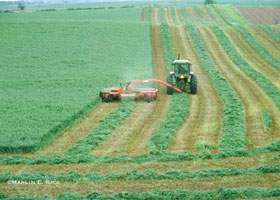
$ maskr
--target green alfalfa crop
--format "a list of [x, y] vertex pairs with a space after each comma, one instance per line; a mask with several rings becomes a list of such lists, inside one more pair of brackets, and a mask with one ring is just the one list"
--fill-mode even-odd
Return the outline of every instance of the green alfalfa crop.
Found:
[[261, 55], [272, 65], [277, 69], [280, 70], [280, 61], [268, 52], [256, 39], [250, 32], [246, 30], [246, 28], [242, 26], [234, 26], [241, 34], [252, 47]]
[[216, 26], [212, 26], [211, 28], [215, 34], [219, 41], [219, 42], [222, 46], [228, 55], [237, 66], [250, 77], [255, 80], [258, 85], [264, 90], [264, 92], [270, 96], [278, 107], [280, 110], [280, 92], [278, 88], [268, 79], [262, 74], [259, 72], [253, 69], [242, 57], [231, 43], [227, 37], [221, 29]]
[[236, 7], [229, 5], [214, 5], [213, 7], [225, 22], [230, 25], [246, 25], [250, 24], [246, 18], [238, 11]]
[[233, 155], [238, 155], [247, 154], [246, 139], [245, 135], [244, 114], [244, 109], [242, 104], [236, 93], [230, 85], [222, 75], [216, 68], [209, 56], [206, 48], [200, 36], [193, 25], [187, 25], [188, 32], [192, 38], [199, 59], [203, 67], [207, 73], [215, 88], [222, 99], [224, 104], [223, 109], [223, 118], [224, 116], [223, 125], [223, 133], [222, 140], [220, 145], [223, 153]]

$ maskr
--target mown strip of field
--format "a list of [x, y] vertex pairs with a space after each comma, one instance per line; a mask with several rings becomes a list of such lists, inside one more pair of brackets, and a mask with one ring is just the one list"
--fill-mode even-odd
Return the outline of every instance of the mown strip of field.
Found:
[[84, 174], [78, 172], [74, 170], [59, 174], [55, 175], [51, 174], [47, 174], [40, 172], [26, 173], [26, 172], [19, 174], [13, 174], [9, 172], [4, 173], [0, 173], [0, 182], [8, 182], [9, 180], [24, 181], [61, 181], [65, 182], [70, 181], [89, 181], [93, 182], [97, 181], [114, 180], [147, 180], [145, 179], [153, 180], [157, 180], [170, 179], [174, 180], [185, 179], [200, 179], [208, 177], [225, 177], [229, 176], [252, 175], [258, 175], [274, 173], [280, 173], [280, 165], [262, 165], [253, 168], [243, 169], [234, 168], [234, 169], [221, 168], [213, 169], [203, 169], [195, 171], [178, 170], [174, 170], [161, 172], [151, 170], [147, 170], [142, 172], [133, 170], [128, 171], [124, 172], [114, 171], [108, 174], [102, 174], [94, 171]]
[[[280, 80], [279, 78], [280, 74], [279, 70], [278, 70], [273, 66], [261, 55], [252, 47], [250, 45], [245, 39], [235, 28], [231, 27], [227, 27], [223, 30], [228, 38], [238, 52], [247, 63], [256, 71], [257, 71], [266, 79], [273, 83], [272, 90], [276, 91], [276, 92], [280, 90]], [[279, 101], [274, 98], [279, 95], [275, 95], [277, 96], [273, 97], [275, 102], [279, 105]], [[258, 81], [258, 84], [262, 84], [262, 82], [268, 82], [266, 81]], [[274, 87], [276, 86], [277, 88]]]
[[[199, 59], [196, 53], [191, 39], [188, 33], [186, 32], [185, 27], [170, 27], [170, 31], [172, 43], [176, 53], [180, 55], [182, 59], [190, 59], [192, 64], [192, 70], [198, 78], [198, 93], [195, 95], [189, 95], [189, 114], [173, 140], [171, 145], [169, 146], [169, 150], [176, 151], [194, 151], [196, 147], [218, 146], [222, 133], [221, 126], [222, 128], [222, 110], [223, 106], [221, 100], [203, 68], [200, 63]], [[206, 100], [211, 98], [211, 101]]]
[[223, 134], [220, 146], [223, 151], [230, 154], [241, 154], [247, 151], [245, 135], [244, 117], [243, 112], [244, 109], [242, 103], [233, 89], [223, 76], [217, 69], [211, 60], [207, 52], [205, 45], [202, 40], [195, 28], [195, 27], [191, 25], [187, 25], [187, 31], [191, 36], [194, 42], [195, 48], [199, 57], [201, 63], [205, 70], [208, 74], [210, 79], [213, 83], [218, 93], [221, 97], [223, 101], [224, 105], [223, 110], [224, 117], [223, 124]]
[[[105, 194], [112, 194], [126, 191], [127, 192], [149, 192], [157, 190], [173, 190], [174, 193], [178, 190], [199, 190], [203, 195], [203, 190], [214, 190], [221, 187], [234, 188], [256, 188], [263, 187], [272, 189], [275, 188], [279, 188], [280, 181], [275, 174], [262, 174], [260, 175], [243, 175], [237, 176], [215, 177], [211, 177], [199, 179], [190, 179], [192, 181], [187, 181], [188, 179], [170, 180], [169, 179], [159, 180], [109, 180], [93, 182], [86, 181], [62, 182], [59, 185], [55, 184], [33, 184], [31, 188], [29, 184], [14, 184], [0, 183], [0, 192], [4, 192], [8, 194], [20, 194], [43, 195], [50, 195], [54, 196], [71, 191], [83, 195], [93, 192], [99, 192]], [[274, 194], [274, 196], [279, 195], [279, 189]]]
[[[239, 59], [235, 57], [240, 55], [233, 54], [234, 51], [227, 49], [227, 52], [224, 51], [218, 40], [208, 27], [198, 27], [202, 36], [213, 61], [217, 67], [230, 83], [235, 90], [239, 96], [244, 106], [246, 126], [246, 137], [248, 148], [252, 149], [259, 146], [264, 146], [274, 141], [279, 137], [278, 132], [280, 126], [278, 118], [280, 117], [279, 112], [277, 112], [277, 107], [274, 103], [254, 81], [244, 74], [234, 62], [230, 58], [237, 60]], [[268, 110], [269, 114], [273, 116], [273, 126], [271, 132], [265, 132], [263, 127], [262, 116], [262, 110], [264, 109]], [[225, 36], [224, 38], [221, 32], [219, 36], [220, 40], [224, 40], [223, 45], [231, 46], [230, 45], [229, 41], [225, 41]], [[226, 54], [231, 54], [232, 56], [230, 57]], [[242, 62], [242, 60], [239, 60], [238, 63]], [[274, 108], [270, 108], [273, 106], [274, 104]]]
[[256, 156], [238, 157], [232, 157], [221, 159], [214, 159], [212, 160], [208, 159], [198, 160], [172, 161], [166, 162], [166, 161], [138, 162], [121, 162], [93, 163], [76, 163], [66, 164], [60, 163], [59, 165], [55, 164], [46, 164], [24, 165], [19, 164], [15, 165], [1, 165], [0, 173], [10, 172], [16, 174], [22, 173], [24, 172], [29, 173], [34, 172], [49, 173], [53, 174], [66, 173], [72, 170], [78, 171], [80, 173], [88, 173], [93, 170], [99, 173], [110, 173], [115, 171], [124, 172], [128, 171], [135, 170], [142, 172], [148, 170], [152, 170], [160, 172], [177, 169], [178, 170], [195, 170], [204, 169], [227, 168], [238, 168], [240, 169], [245, 168], [256, 167], [263, 164], [279, 164], [276, 156], [280, 153], [275, 152], [271, 153], [267, 153]]
[[67, 199], [140, 199], [138, 200], [145, 199], [149, 199], [153, 200], [172, 198], [196, 200], [197, 199], [208, 199], [210, 198], [214, 200], [223, 199], [228, 199], [228, 198], [232, 199], [243, 198], [250, 199], [255, 198], [259, 199], [259, 198], [271, 200], [279, 198], [279, 187], [269, 188], [256, 188], [248, 187], [246, 188], [220, 188], [213, 190], [208, 190], [204, 191], [198, 190], [178, 190], [174, 191], [168, 190], [162, 190], [146, 192], [141, 193], [123, 192], [116, 194], [105, 194], [94, 192], [89, 194], [85, 194], [82, 196], [78, 194], [72, 193], [65, 193], [55, 196], [57, 197], [51, 196], [40, 196], [13, 194], [15, 195], [9, 195], [6, 193], [0, 193], [0, 197], [5, 198], [26, 198], [31, 199], [35, 198], [37, 199], [56, 198], [60, 200]]

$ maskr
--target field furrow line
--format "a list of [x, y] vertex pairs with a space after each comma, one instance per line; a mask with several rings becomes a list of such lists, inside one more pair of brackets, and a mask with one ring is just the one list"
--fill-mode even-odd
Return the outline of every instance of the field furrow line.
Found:
[[[138, 154], [143, 154], [147, 153], [147, 142], [149, 141], [150, 137], [158, 125], [162, 117], [166, 114], [168, 106], [170, 102], [170, 97], [166, 95], [165, 87], [157, 84], [157, 88], [159, 88], [158, 97], [156, 101], [151, 103], [137, 103], [136, 109], [131, 113], [130, 117], [127, 118], [124, 123], [120, 126], [101, 144], [97, 148], [92, 151], [92, 154], [99, 156], [106, 156], [113, 155], [128, 154], [134, 156]], [[166, 72], [163, 51], [161, 43], [160, 34], [160, 27], [152, 25], [151, 30], [151, 37], [153, 60], [153, 71], [154, 77], [165, 81]]]
[[228, 28], [224, 29], [225, 33], [231, 42], [242, 57], [257, 71], [265, 75], [270, 81], [274, 83], [275, 86], [279, 89], [280, 89], [280, 72], [263, 58], [261, 55], [248, 44], [238, 31], [231, 27], [226, 27]]
[[0, 192], [4, 192], [8, 194], [21, 194], [52, 195], [52, 196], [71, 191], [80, 194], [86, 194], [90, 193], [94, 191], [100, 192], [106, 194], [115, 193], [124, 191], [135, 192], [142, 192], [167, 189], [172, 190], [211, 190], [216, 189], [222, 187], [239, 188], [250, 187], [262, 187], [271, 188], [279, 186], [280, 182], [279, 178], [274, 174], [265, 174], [263, 175], [243, 175], [237, 176], [217, 177], [213, 177], [197, 179], [179, 179], [175, 181], [173, 180], [126, 180], [128, 179], [120, 180], [110, 180], [94, 182], [85, 181], [71, 182], [64, 182], [59, 184], [59, 188], [56, 184], [35, 184], [31, 187], [27, 184], [14, 184], [0, 183]]
[[[269, 143], [275, 141], [279, 136], [278, 131], [280, 127], [280, 121], [276, 118], [280, 118], [279, 112], [277, 112], [277, 107], [274, 103], [255, 82], [243, 73], [231, 60], [221, 46], [218, 41], [213, 32], [207, 27], [199, 27], [198, 29], [201, 35], [204, 40], [212, 59], [220, 71], [226, 78], [228, 80], [239, 96], [245, 107], [246, 134], [247, 144], [249, 149], [252, 149], [256, 147], [264, 146]], [[272, 122], [273, 125], [270, 132], [265, 132], [263, 128], [263, 124], [261, 114], [262, 109], [266, 109], [270, 113], [272, 117], [275, 121]]]
[[217, 145], [219, 142], [221, 136], [222, 116], [222, 103], [206, 73], [202, 68], [194, 49], [192, 42], [184, 27], [170, 27], [171, 31], [171, 36], [173, 41], [173, 45], [176, 53], [180, 53], [181, 57], [187, 59], [187, 58], [191, 59], [192, 65], [192, 69], [198, 77], [198, 91], [197, 95], [189, 95], [189, 114], [186, 120], [176, 135], [169, 148], [169, 150], [174, 151], [182, 151], [186, 150], [193, 151], [196, 145], [204, 144]]
[[254, 35], [257, 39], [260, 44], [266, 49], [275, 57], [278, 59], [280, 59], [280, 44], [276, 41], [264, 30], [259, 27], [253, 26], [252, 27], [248, 27], [248, 28]]

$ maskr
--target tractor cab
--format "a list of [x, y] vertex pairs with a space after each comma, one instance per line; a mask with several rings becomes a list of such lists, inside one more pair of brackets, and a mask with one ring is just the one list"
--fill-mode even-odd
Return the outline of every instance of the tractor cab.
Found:
[[[196, 94], [197, 92], [197, 81], [196, 77], [192, 71], [191, 70], [191, 63], [189, 59], [180, 59], [180, 55], [178, 55], [178, 58], [174, 60], [173, 60], [172, 64], [173, 68], [173, 71], [170, 71], [168, 75], [167, 76], [167, 81], [168, 83], [181, 89], [182, 91], [189, 92], [192, 94]], [[173, 89], [171, 88], [167, 88], [167, 94], [173, 94]]]
[[191, 68], [190, 70], [191, 64], [189, 60], [181, 60], [175, 59], [177, 60], [174, 60], [172, 64], [174, 73], [176, 75], [183, 75], [187, 76], [190, 72]]

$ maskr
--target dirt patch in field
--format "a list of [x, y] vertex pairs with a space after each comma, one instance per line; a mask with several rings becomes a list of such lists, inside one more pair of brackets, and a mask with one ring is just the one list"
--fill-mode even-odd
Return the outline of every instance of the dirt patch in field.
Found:
[[196, 75], [198, 80], [198, 93], [195, 95], [188, 95], [189, 99], [189, 115], [176, 135], [169, 148], [169, 150], [174, 151], [191, 151], [195, 150], [196, 145], [205, 144], [218, 145], [221, 137], [222, 132], [221, 128], [222, 124], [222, 111], [223, 105], [220, 98], [217, 93], [208, 77], [206, 72], [203, 69], [199, 61], [190, 37], [186, 31], [185, 27], [170, 27], [171, 31], [171, 36], [173, 45], [176, 53], [180, 53], [181, 57], [185, 59], [190, 59], [192, 63], [192, 69]]
[[35, 172], [39, 172], [49, 174], [55, 174], [66, 173], [70, 171], [76, 171], [80, 173], [98, 172], [99, 173], [111, 173], [117, 171], [121, 172], [125, 172], [134, 170], [141, 171], [154, 170], [159, 172], [163, 172], [173, 170], [185, 170], [190, 171], [204, 169], [232, 168], [238, 168], [238, 169], [255, 167], [266, 164], [279, 164], [279, 161], [273, 158], [280, 153], [278, 152], [274, 152], [250, 157], [232, 157], [223, 159], [215, 160], [199, 160], [159, 162], [144, 162], [140, 163], [126, 162], [102, 163], [89, 163], [67, 164], [57, 164], [51, 165], [47, 164], [29, 165], [0, 165], [0, 173], [5, 173], [10, 172], [15, 174]]
[[136, 192], [143, 192], [150, 191], [167, 189], [174, 190], [178, 189], [185, 190], [211, 190], [216, 189], [222, 187], [239, 188], [256, 187], [261, 187], [270, 188], [277, 187], [280, 183], [280, 179], [274, 174], [266, 174], [262, 175], [246, 175], [236, 176], [214, 177], [205, 178], [197, 179], [183, 179], [167, 180], [169, 179], [161, 180], [121, 180], [89, 182], [88, 181], [70, 182], [60, 182], [58, 185], [54, 184], [42, 184], [28, 185], [0, 183], [0, 192], [4, 192], [10, 194], [22, 194], [51, 195], [55, 196], [61, 193], [72, 192], [76, 192], [80, 194], [87, 194], [93, 192], [100, 192], [105, 194], [116, 193], [125, 191]]
[[[95, 155], [99, 156], [103, 156], [112, 155], [110, 156], [127, 154], [132, 155], [143, 154], [147, 153], [147, 144], [153, 132], [154, 132], [160, 121], [165, 115], [167, 111], [168, 106], [170, 102], [170, 97], [166, 95], [166, 87], [156, 84], [156, 88], [159, 89], [157, 101], [150, 103], [142, 102], [144, 103], [137, 103], [136, 109], [132, 113], [128, 119], [119, 127], [97, 148], [92, 152]], [[167, 73], [165, 67], [164, 59], [164, 55], [161, 43], [160, 32], [160, 27], [152, 25], [151, 30], [151, 40], [153, 60], [153, 71], [154, 77], [164, 81]]]
[[[226, 79], [229, 82], [240, 98], [244, 106], [245, 111], [246, 133], [247, 147], [251, 149], [258, 147], [264, 146], [276, 140], [279, 136], [278, 132], [280, 128], [280, 114], [277, 107], [274, 103], [255, 82], [243, 73], [233, 62], [228, 56], [219, 43], [213, 32], [207, 27], [198, 27], [198, 30], [205, 43], [211, 57], [216, 66]], [[271, 131], [267, 132], [264, 131], [261, 116], [261, 109], [266, 109], [271, 115], [274, 120], [272, 123], [274, 124]]]
[[249, 21], [254, 24], [280, 24], [280, 7], [238, 7], [238, 9], [248, 20]]
[[253, 33], [253, 34], [261, 45], [265, 48], [275, 57], [279, 59], [280, 59], [280, 44], [275, 40], [264, 30], [258, 27], [255, 26], [251, 26], [247, 28], [249, 31]]
[[280, 71], [278, 70], [273, 66], [261, 55], [247, 43], [247, 42], [238, 31], [231, 27], [227, 27], [225, 30], [225, 34], [227, 35], [231, 42], [235, 47], [236, 49], [240, 54], [251, 66], [253, 68], [266, 76], [274, 85], [280, 89]]

